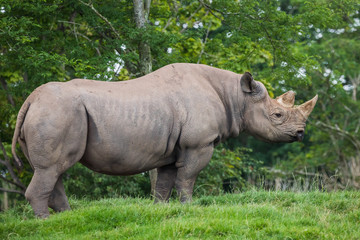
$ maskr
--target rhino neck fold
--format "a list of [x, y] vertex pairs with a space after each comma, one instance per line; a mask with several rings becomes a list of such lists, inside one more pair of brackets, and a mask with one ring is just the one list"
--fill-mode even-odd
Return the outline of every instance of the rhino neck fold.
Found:
[[240, 90], [240, 78], [238, 74], [236, 74], [236, 78], [235, 78], [232, 86], [225, 86], [229, 88], [228, 89], [229, 94], [227, 94], [228, 98], [229, 98], [230, 114], [232, 121], [229, 129], [230, 137], [237, 137], [243, 130], [243, 119], [242, 121], [244, 105], [243, 107], [243, 101], [240, 101]]
[[243, 92], [241, 90], [241, 84], [240, 79], [241, 79], [240, 75], [237, 75], [237, 77], [236, 82], [237, 80], [236, 89], [236, 99], [232, 100], [234, 101], [234, 109], [235, 109], [234, 113], [236, 117], [236, 122], [238, 129], [236, 136], [237, 136], [242, 132], [246, 129], [245, 128], [244, 123], [245, 123], [244, 118], [245, 104]]
[[239, 75], [228, 71], [224, 71], [222, 76], [216, 81], [212, 81], [213, 88], [214, 88], [222, 102], [224, 106], [225, 112], [226, 123], [224, 127], [221, 132], [223, 140], [229, 137], [234, 137], [238, 136], [243, 129], [242, 124], [242, 117], [241, 104], [239, 101], [239, 92], [240, 80]]

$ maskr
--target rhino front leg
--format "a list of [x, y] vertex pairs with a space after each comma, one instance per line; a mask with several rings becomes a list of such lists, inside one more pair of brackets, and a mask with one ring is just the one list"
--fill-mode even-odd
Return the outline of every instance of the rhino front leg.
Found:
[[174, 163], [157, 169], [158, 173], [155, 191], [155, 203], [162, 202], [168, 202], [169, 199], [171, 194], [172, 189], [174, 186], [177, 173], [177, 169]]
[[192, 198], [194, 184], [197, 177], [199, 173], [209, 162], [212, 156], [213, 152], [213, 146], [212, 144], [205, 147], [193, 149], [188, 149], [181, 151], [178, 160], [175, 165], [178, 169], [175, 184], [181, 203], [191, 202]]
[[55, 185], [54, 189], [51, 194], [48, 201], [48, 206], [57, 212], [61, 212], [67, 210], [71, 210], [68, 200], [65, 193], [64, 186], [62, 180], [62, 174], [58, 179]]

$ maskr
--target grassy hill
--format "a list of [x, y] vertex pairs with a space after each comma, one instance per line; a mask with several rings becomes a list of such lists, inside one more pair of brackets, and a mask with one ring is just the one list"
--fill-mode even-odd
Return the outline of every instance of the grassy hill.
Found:
[[51, 215], [48, 220], [35, 219], [29, 205], [24, 205], [0, 214], [0, 239], [360, 239], [360, 192], [351, 191], [327, 193], [317, 192], [301, 193], [281, 192], [250, 191], [245, 193], [212, 197], [203, 197], [195, 199], [191, 204], [182, 205], [175, 200], [168, 204], [153, 204], [151, 200], [135, 198], [119, 199], [105, 199], [97, 201], [92, 201], [71, 199], [72, 211]]

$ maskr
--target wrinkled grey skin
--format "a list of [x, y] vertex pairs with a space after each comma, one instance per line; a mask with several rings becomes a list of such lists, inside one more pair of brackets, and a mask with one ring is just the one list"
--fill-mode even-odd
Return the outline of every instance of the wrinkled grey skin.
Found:
[[173, 64], [164, 67], [146, 76], [126, 82], [106, 82], [78, 79], [64, 83], [52, 82], [38, 87], [27, 99], [19, 112], [12, 147], [14, 157], [20, 163], [14, 149], [18, 141], [34, 171], [34, 175], [24, 195], [30, 203], [36, 216], [43, 217], [49, 216], [48, 207], [60, 212], [71, 208], [65, 194], [61, 176], [65, 171], [78, 162], [97, 172], [114, 175], [128, 175], [140, 173], [154, 168], [158, 168], [158, 178], [156, 186], [156, 201], [168, 201], [173, 186], [177, 188], [181, 202], [186, 202], [191, 200], [194, 183], [198, 174], [210, 161], [215, 145], [229, 137], [234, 137], [245, 131], [263, 140], [273, 142], [291, 142], [302, 139], [306, 120], [315, 105], [317, 97], [301, 106], [293, 107], [294, 93], [290, 91], [276, 99], [270, 98], [263, 84], [254, 80], [249, 73], [241, 75], [203, 65], [187, 64]]

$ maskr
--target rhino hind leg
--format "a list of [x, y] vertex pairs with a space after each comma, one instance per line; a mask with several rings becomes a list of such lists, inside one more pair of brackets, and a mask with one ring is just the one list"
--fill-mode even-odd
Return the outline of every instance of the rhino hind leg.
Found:
[[168, 202], [171, 195], [172, 190], [175, 184], [175, 181], [177, 173], [177, 169], [174, 163], [157, 169], [158, 173], [155, 191], [155, 203], [162, 202]]
[[64, 186], [62, 180], [62, 174], [58, 179], [52, 192], [49, 198], [48, 202], [48, 206], [54, 210], [56, 212], [63, 212], [61, 211], [71, 210], [68, 200], [65, 193]]
[[44, 168], [35, 167], [34, 174], [30, 183], [25, 193], [25, 196], [28, 201], [33, 209], [35, 215], [40, 218], [47, 218], [49, 215], [49, 211], [48, 207], [52, 208], [55, 212], [70, 210], [70, 207], [67, 199], [62, 181], [62, 175], [67, 169], [73, 165], [68, 165], [63, 168], [59, 170], [59, 166], [55, 164], [48, 167]]
[[[24, 195], [30, 203], [36, 216], [43, 218], [49, 217], [49, 207], [53, 208], [56, 212], [70, 209], [65, 193], [62, 181], [61, 175], [81, 159], [85, 152], [87, 135], [87, 116], [84, 108], [80, 107], [74, 107], [70, 104], [58, 105], [56, 114], [46, 107], [37, 106], [35, 102], [32, 106], [34, 109], [34, 113], [30, 107], [25, 124], [25, 132], [26, 146], [28, 151], [29, 161], [34, 169], [34, 175]], [[44, 112], [52, 113], [44, 117], [38, 117], [46, 115]]]
[[50, 168], [44, 169], [35, 169], [34, 174], [30, 183], [24, 195], [31, 205], [36, 216], [42, 218], [47, 218], [49, 215], [48, 205], [48, 201], [49, 197], [52, 192], [57, 181], [59, 176], [56, 172], [55, 166]]
[[176, 189], [180, 199], [180, 202], [183, 203], [191, 202], [192, 198], [194, 184], [198, 175], [203, 168], [208, 164], [211, 158], [214, 149], [213, 144], [200, 148], [190, 149], [183, 150], [180, 154], [178, 159], [175, 165], [178, 168], [177, 173], [175, 184]]
[[[59, 155], [59, 159], [66, 159], [53, 164], [43, 164], [40, 168], [39, 161], [36, 162], [39, 164], [34, 164], [34, 161], [31, 162], [34, 167], [34, 174], [32, 179], [25, 193], [25, 197], [29, 202], [33, 209], [36, 216], [42, 218], [47, 218], [49, 215], [49, 211], [48, 207], [50, 207], [56, 211], [60, 211], [71, 210], [67, 199], [62, 181], [62, 175], [65, 171], [76, 163], [80, 158], [82, 150], [74, 154], [70, 154], [65, 150], [60, 157]], [[34, 153], [32, 157], [34, 159]], [[47, 162], [51, 162], [50, 160]]]

